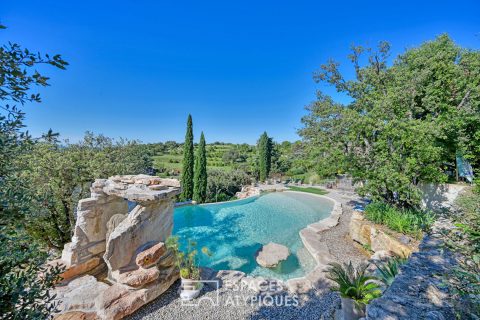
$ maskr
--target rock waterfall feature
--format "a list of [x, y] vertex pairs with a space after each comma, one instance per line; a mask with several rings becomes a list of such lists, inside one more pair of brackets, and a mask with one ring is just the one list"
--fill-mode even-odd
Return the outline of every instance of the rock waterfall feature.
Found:
[[121, 319], [157, 297], [167, 290], [179, 278], [178, 271], [174, 266], [173, 255], [166, 249], [164, 241], [171, 235], [173, 224], [174, 197], [181, 192], [179, 181], [172, 179], [163, 179], [155, 176], [141, 175], [112, 176], [107, 179], [98, 179], [91, 185], [91, 197], [79, 201], [75, 228], [72, 242], [65, 245], [61, 259], [50, 262], [51, 265], [59, 264], [64, 266], [63, 281], [55, 288], [61, 312], [56, 319], [81, 319], [88, 317], [103, 319]]

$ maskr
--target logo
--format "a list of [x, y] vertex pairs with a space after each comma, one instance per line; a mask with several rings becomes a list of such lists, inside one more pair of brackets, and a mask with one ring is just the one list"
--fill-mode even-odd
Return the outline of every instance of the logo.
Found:
[[[196, 307], [205, 304], [214, 307], [222, 305], [226, 307], [259, 306], [263, 306], [272, 307], [270, 306], [283, 307], [298, 306], [299, 302], [298, 296], [289, 294], [284, 289], [282, 285], [275, 281], [253, 281], [249, 282], [239, 281], [232, 282], [227, 280], [223, 281], [219, 280], [190, 280], [182, 285], [181, 298], [181, 305], [188, 307]], [[221, 302], [219, 292], [220, 287], [224, 287], [226, 291], [222, 293], [223, 298]]]
[[[212, 306], [219, 306], [220, 302], [219, 296], [220, 280], [189, 280], [189, 288], [187, 289], [182, 285], [183, 289], [180, 295], [181, 297], [181, 305], [183, 306], [196, 307], [205, 304]], [[210, 287], [215, 293], [212, 295], [208, 295], [203, 294], [204, 288], [206, 286]]]

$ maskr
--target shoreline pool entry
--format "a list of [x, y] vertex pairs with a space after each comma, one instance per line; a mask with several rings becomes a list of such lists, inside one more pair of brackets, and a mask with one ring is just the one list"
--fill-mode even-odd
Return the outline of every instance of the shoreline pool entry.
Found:
[[[212, 253], [212, 257], [206, 257], [199, 253], [198, 258], [201, 266], [209, 267], [217, 270], [230, 269], [242, 271], [250, 275], [274, 278], [285, 280], [293, 278], [302, 277], [315, 267], [316, 263], [313, 258], [303, 246], [298, 232], [310, 224], [330, 216], [333, 206], [333, 202], [325, 198], [306, 193], [292, 192], [282, 192], [270, 193], [257, 197], [223, 203], [181, 207], [174, 209], [174, 227], [173, 234], [178, 235], [183, 243], [189, 238], [197, 243], [197, 248], [207, 247]], [[270, 242], [279, 243], [289, 248], [291, 254], [288, 259], [275, 268], [270, 269], [259, 266], [255, 259], [256, 253], [261, 247]]]

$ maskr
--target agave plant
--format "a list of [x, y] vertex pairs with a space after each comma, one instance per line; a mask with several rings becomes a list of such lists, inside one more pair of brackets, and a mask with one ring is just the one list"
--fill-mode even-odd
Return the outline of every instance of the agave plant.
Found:
[[355, 269], [350, 261], [348, 264], [343, 264], [343, 266], [337, 263], [330, 263], [327, 272], [327, 278], [335, 282], [337, 285], [330, 290], [334, 291], [338, 291], [343, 298], [349, 298], [355, 301], [356, 305], [362, 308], [372, 300], [380, 296], [381, 294], [380, 286], [373, 281], [378, 279], [372, 276], [368, 276], [366, 272], [368, 265], [362, 264]]
[[383, 282], [386, 286], [390, 286], [393, 282], [397, 274], [399, 274], [400, 270], [400, 266], [406, 263], [407, 259], [398, 257], [393, 257], [386, 262], [382, 264], [375, 264], [377, 268], [378, 276], [379, 280]]

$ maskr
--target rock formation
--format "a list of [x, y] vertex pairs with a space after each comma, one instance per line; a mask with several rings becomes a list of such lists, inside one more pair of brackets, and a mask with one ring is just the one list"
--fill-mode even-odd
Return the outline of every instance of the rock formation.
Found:
[[409, 257], [417, 248], [411, 244], [405, 244], [405, 238], [402, 242], [399, 238], [398, 241], [394, 236], [390, 235], [383, 231], [375, 224], [365, 219], [362, 213], [354, 210], [350, 223], [350, 235], [353, 240], [361, 244], [369, 247], [374, 252], [382, 251], [391, 252], [400, 257]]
[[262, 247], [262, 248], [258, 253], [256, 260], [258, 264], [264, 267], [271, 268], [275, 267], [282, 261], [286, 260], [290, 254], [289, 249], [282, 245], [275, 243], [271, 242], [266, 245]]
[[249, 185], [247, 186], [242, 187], [241, 191], [240, 191], [235, 194], [236, 198], [241, 199], [243, 199], [254, 196], [259, 196], [261, 193], [261, 188]]
[[[80, 200], [78, 204], [76, 225], [71, 243], [66, 244], [62, 253], [62, 258], [49, 264], [62, 264], [66, 269], [62, 276], [64, 280], [57, 288], [61, 311], [61, 316], [73, 319], [87, 316], [94, 316], [101, 319], [120, 319], [157, 297], [169, 288], [178, 278], [178, 270], [174, 267], [173, 255], [166, 248], [164, 242], [171, 234], [173, 222], [174, 197], [180, 193], [180, 183], [176, 180], [144, 175], [125, 175], [96, 180], [92, 185], [90, 198]], [[128, 213], [129, 203], [136, 206]]]

